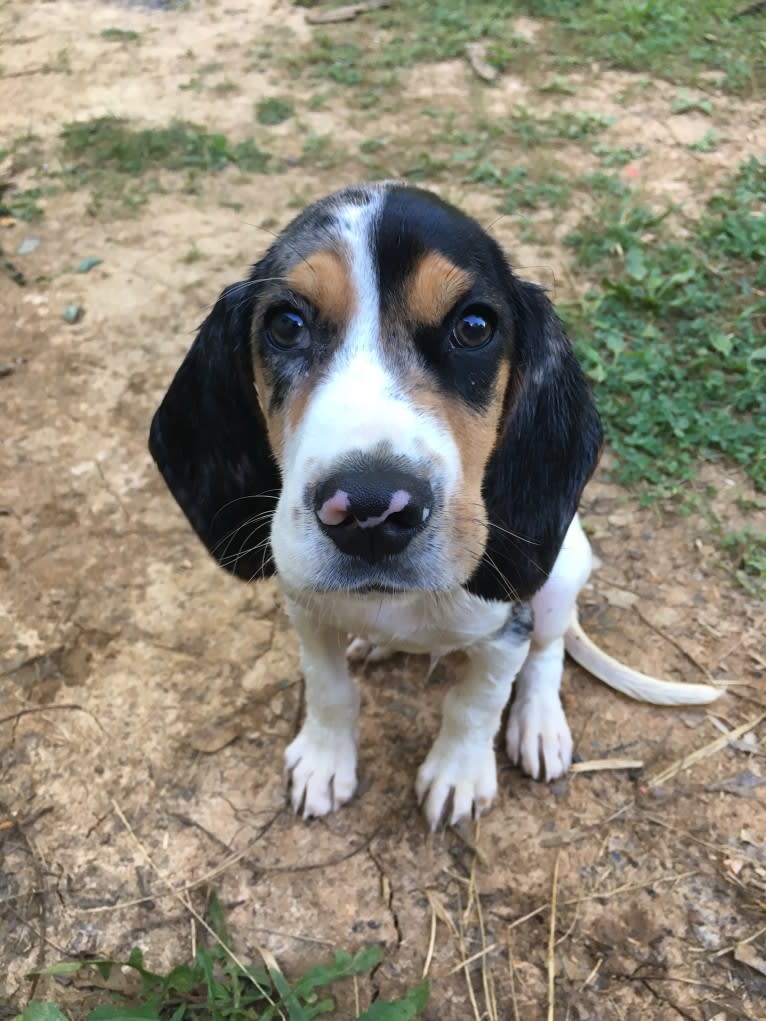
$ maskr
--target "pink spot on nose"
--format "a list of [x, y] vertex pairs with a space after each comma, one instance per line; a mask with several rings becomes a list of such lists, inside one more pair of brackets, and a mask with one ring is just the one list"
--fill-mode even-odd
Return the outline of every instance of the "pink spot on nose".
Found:
[[348, 516], [350, 502], [349, 495], [345, 492], [339, 489], [335, 494], [324, 502], [317, 513], [319, 520], [324, 524], [330, 526], [336, 526], [342, 523]]
[[398, 490], [393, 493], [388, 507], [381, 515], [369, 517], [363, 520], [357, 519], [357, 523], [360, 528], [373, 528], [380, 524], [393, 514], [397, 513], [404, 509], [410, 502], [410, 494], [404, 490]]

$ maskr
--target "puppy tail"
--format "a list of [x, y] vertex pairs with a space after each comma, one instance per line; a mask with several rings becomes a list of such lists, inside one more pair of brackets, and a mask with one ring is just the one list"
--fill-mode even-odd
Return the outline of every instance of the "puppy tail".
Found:
[[725, 691], [708, 685], [674, 682], [657, 679], [634, 670], [616, 660], [601, 649], [583, 630], [575, 611], [565, 636], [565, 647], [571, 658], [592, 675], [610, 687], [636, 700], [661, 705], [689, 705], [709, 703], [718, 698]]

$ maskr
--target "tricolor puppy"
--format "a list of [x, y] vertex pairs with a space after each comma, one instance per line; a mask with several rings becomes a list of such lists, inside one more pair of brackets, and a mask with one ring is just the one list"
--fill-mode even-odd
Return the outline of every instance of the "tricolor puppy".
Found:
[[597, 462], [602, 432], [590, 389], [544, 291], [514, 275], [499, 247], [474, 220], [426, 191], [385, 183], [348, 188], [309, 207], [284, 230], [245, 281], [225, 289], [207, 318], [154, 419], [149, 446], [169, 487], [204, 543], [221, 565], [247, 581], [277, 572], [300, 643], [306, 688], [306, 722], [286, 752], [294, 810], [313, 817], [339, 808], [356, 790], [359, 696], [345, 660], [349, 633], [376, 645], [438, 656], [456, 648], [468, 651], [466, 676], [446, 695], [440, 733], [417, 775], [416, 790], [431, 827], [485, 811], [497, 793], [494, 740], [515, 679], [506, 740], [509, 757], [533, 777], [558, 778], [570, 765], [573, 744], [559, 697], [566, 635], [571, 653], [601, 679], [636, 697], [666, 703], [708, 701], [715, 689], [655, 681], [611, 661], [578, 630], [576, 596], [590, 574], [592, 553], [575, 514], [581, 493]]

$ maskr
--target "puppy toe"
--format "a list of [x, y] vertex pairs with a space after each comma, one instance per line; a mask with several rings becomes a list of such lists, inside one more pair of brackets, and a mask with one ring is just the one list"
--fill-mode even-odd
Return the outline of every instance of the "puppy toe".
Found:
[[369, 641], [359, 637], [355, 637], [350, 641], [346, 651], [346, 656], [349, 662], [354, 663], [364, 662], [371, 653], [374, 647]]
[[416, 792], [428, 824], [432, 831], [447, 823], [453, 825], [467, 818], [477, 817], [490, 807], [496, 792], [496, 765], [492, 743], [467, 745], [438, 738], [418, 773], [416, 784]]
[[346, 734], [327, 734], [305, 727], [285, 751], [285, 762], [288, 779], [290, 802], [294, 811], [305, 818], [322, 816], [338, 809], [352, 797], [356, 788], [356, 748], [353, 736]]
[[518, 701], [512, 705], [506, 736], [506, 745], [509, 758], [515, 764], [520, 765], [523, 771], [533, 779], [551, 781], [564, 775], [571, 764], [573, 745], [570, 731], [558, 694], [544, 694]]

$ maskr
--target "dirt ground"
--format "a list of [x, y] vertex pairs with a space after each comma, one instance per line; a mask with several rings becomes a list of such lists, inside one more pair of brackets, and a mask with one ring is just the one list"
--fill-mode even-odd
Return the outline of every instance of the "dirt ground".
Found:
[[[285, 809], [282, 752], [300, 722], [302, 686], [296, 646], [274, 581], [245, 588], [213, 566], [165, 489], [145, 449], [149, 420], [209, 303], [223, 285], [240, 277], [268, 243], [267, 230], [287, 222], [298, 205], [360, 176], [359, 166], [288, 166], [284, 172], [244, 177], [234, 168], [206, 181], [198, 195], [168, 186], [131, 219], [90, 212], [87, 188], [50, 196], [41, 222], [0, 227], [0, 244], [29, 280], [25, 288], [0, 273], [0, 359], [10, 370], [0, 381], [0, 1018], [26, 1003], [29, 970], [75, 954], [125, 955], [138, 944], [155, 970], [189, 958], [202, 933], [186, 906], [203, 912], [208, 888], [219, 892], [240, 954], [255, 960], [264, 945], [290, 976], [341, 948], [383, 943], [386, 961], [359, 989], [362, 1007], [377, 994], [395, 996], [419, 981], [429, 958], [432, 995], [425, 1017], [447, 1021], [475, 1016], [583, 1021], [766, 1018], [766, 827], [764, 606], [737, 586], [702, 518], [665, 516], [609, 481], [607, 457], [584, 499], [584, 521], [602, 564], [582, 601], [581, 618], [592, 635], [614, 655], [659, 676], [729, 685], [729, 693], [710, 709], [664, 710], [621, 699], [569, 663], [563, 695], [580, 759], [639, 759], [644, 768], [577, 773], [551, 786], [531, 782], [499, 755], [500, 796], [479, 828], [428, 835], [414, 800], [414, 775], [437, 729], [441, 699], [460, 664], [445, 662], [428, 682], [425, 660], [405, 656], [358, 671], [362, 682], [361, 787], [356, 800], [334, 817], [305, 824]], [[179, 116], [239, 138], [254, 131], [253, 104], [262, 96], [301, 92], [282, 67], [251, 60], [254, 40], [285, 31], [297, 51], [311, 38], [303, 9], [280, 2], [191, 3], [182, 11], [81, 0], [8, 0], [0, 5], [0, 133], [8, 140], [29, 129], [51, 142], [64, 122], [115, 113], [160, 126]], [[715, 119], [724, 139], [713, 154], [692, 153], [685, 143], [708, 127], [690, 114], [664, 122], [668, 86], [656, 83], [621, 101], [609, 144], [640, 138], [648, 153], [641, 170], [648, 193], [694, 203], [745, 155], [766, 149], [762, 110], [739, 99], [717, 97]], [[442, 104], [480, 103], [495, 116], [530, 96], [530, 86], [510, 72], [492, 89], [476, 82], [459, 60], [406, 72], [399, 112], [381, 114], [388, 132], [436, 94]], [[519, 241], [511, 217], [494, 231], [524, 272], [566, 292], [579, 285], [560, 238], [584, 209], [540, 217], [540, 240]], [[633, 79], [593, 68], [572, 76], [571, 108], [609, 113]], [[372, 130], [336, 101], [302, 116], [303, 126], [355, 146]], [[711, 466], [699, 484], [715, 486], [714, 508], [723, 522], [741, 527], [741, 477]], [[238, 91], [181, 88], [214, 53]], [[94, 1001], [92, 991], [70, 980], [39, 987], [36, 994], [77, 1010]], [[497, 215], [480, 188], [448, 183], [440, 189], [486, 223]], [[554, 871], [557, 877], [554, 1013], [548, 1013], [548, 950]], [[268, 134], [269, 149], [283, 156], [300, 147], [290, 120]], [[113, 25], [142, 33], [140, 47], [114, 46], [100, 32]], [[85, 308], [83, 319], [69, 326], [60, 311], [73, 302]], [[88, 255], [104, 261], [85, 275], [73, 267]], [[15, 255], [25, 236], [41, 241], [30, 255]], [[710, 755], [684, 766], [683, 757], [707, 746]], [[348, 990], [339, 997], [348, 1018], [354, 1003]], [[519, 28], [533, 35], [545, 29], [526, 20]]]

